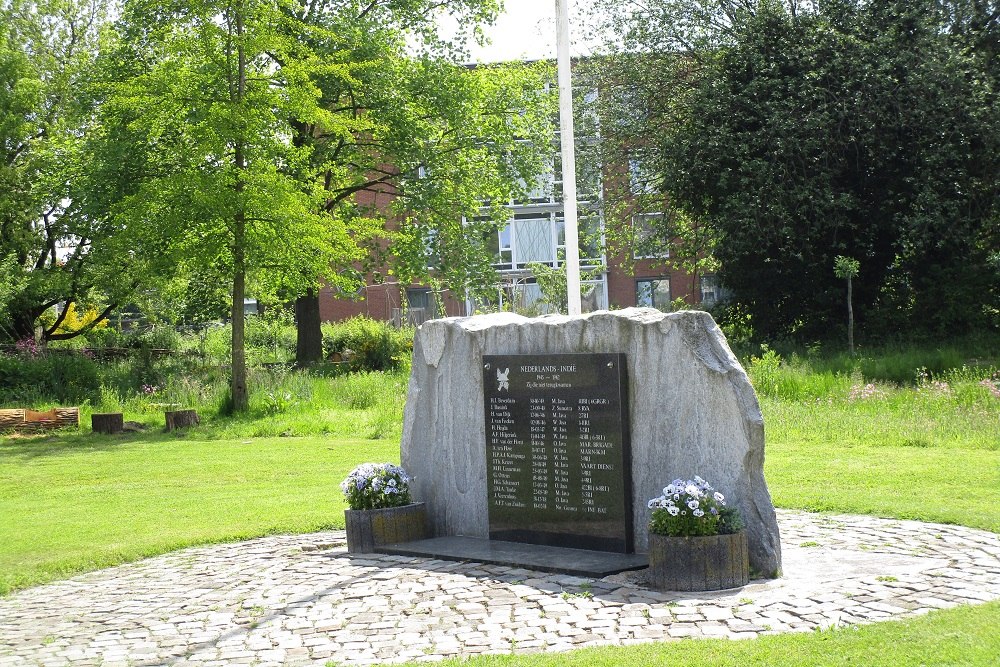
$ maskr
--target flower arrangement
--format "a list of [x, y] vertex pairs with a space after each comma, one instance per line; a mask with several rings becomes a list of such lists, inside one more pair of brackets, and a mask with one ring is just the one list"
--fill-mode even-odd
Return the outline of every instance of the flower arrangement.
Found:
[[668, 536], [705, 536], [736, 533], [744, 526], [737, 510], [726, 504], [725, 497], [699, 476], [695, 476], [693, 480], [676, 479], [663, 489], [663, 495], [648, 501], [648, 506], [652, 511], [649, 527], [651, 533]]
[[389, 463], [364, 463], [357, 466], [340, 485], [351, 510], [383, 509], [411, 504], [409, 485], [411, 479], [402, 467]]

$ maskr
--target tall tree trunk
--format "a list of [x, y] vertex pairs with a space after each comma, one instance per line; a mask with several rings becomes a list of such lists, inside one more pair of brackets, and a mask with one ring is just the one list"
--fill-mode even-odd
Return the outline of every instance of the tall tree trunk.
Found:
[[[246, 270], [245, 245], [246, 241], [246, 218], [245, 201], [242, 195], [245, 186], [244, 173], [246, 169], [245, 142], [241, 139], [235, 143], [234, 160], [236, 175], [234, 187], [237, 197], [237, 208], [234, 218], [233, 252], [232, 343], [231, 394], [233, 412], [244, 412], [248, 406], [247, 374], [245, 350], [245, 314], [244, 309]], [[244, 103], [246, 76], [245, 48], [242, 40], [243, 32], [243, 19], [241, 11], [237, 11], [235, 18], [236, 22], [236, 33], [239, 39], [237, 46], [238, 58], [237, 88], [234, 101], [239, 108]]]
[[318, 292], [309, 287], [306, 294], [298, 297], [295, 303], [295, 313], [297, 333], [296, 358], [296, 364], [300, 367], [306, 367], [314, 363], [321, 361], [323, 356], [321, 323]]
[[[232, 349], [231, 390], [232, 408], [234, 412], [246, 411], [248, 405], [247, 374], [245, 348], [245, 314], [244, 310], [245, 290], [245, 255], [244, 251], [245, 235], [245, 213], [241, 210], [236, 213], [234, 220], [234, 267], [232, 305]], [[237, 191], [242, 190], [243, 183], [239, 182], [236, 187]], [[241, 149], [237, 147], [237, 154], [241, 154]]]
[[849, 275], [847, 278], [847, 301], [849, 321], [848, 333], [849, 347], [850, 353], [853, 357], [854, 351], [854, 318], [852, 300], [852, 280]]

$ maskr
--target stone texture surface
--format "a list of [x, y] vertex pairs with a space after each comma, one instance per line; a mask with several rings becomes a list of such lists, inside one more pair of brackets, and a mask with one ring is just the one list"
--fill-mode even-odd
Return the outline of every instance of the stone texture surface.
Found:
[[960, 527], [862, 517], [782, 511], [778, 514], [785, 545], [785, 576], [726, 591], [681, 594], [648, 590], [640, 572], [597, 579], [536, 572], [518, 568], [395, 556], [347, 554], [342, 530], [295, 536], [273, 536], [240, 543], [192, 548], [0, 597], [0, 666], [59, 665], [89, 666], [162, 665], [358, 665], [494, 653], [515, 654], [694, 637], [751, 638], [762, 635], [909, 617], [933, 610], [1000, 599], [1000, 535]]
[[429, 321], [417, 330], [402, 441], [402, 464], [414, 478], [414, 498], [428, 503], [428, 517], [435, 535], [488, 536], [482, 354], [518, 354], [618, 352], [627, 354], [630, 409], [635, 549], [643, 553], [647, 547], [648, 502], [672, 479], [703, 476], [740, 508], [747, 525], [751, 567], [770, 576], [781, 569], [781, 548], [774, 511], [763, 475], [764, 447], [763, 421], [757, 399], [747, 377], [710, 315], [699, 311], [664, 313], [653, 309], [633, 308], [620, 311], [602, 311], [577, 317], [555, 316], [528, 318], [508, 313]]

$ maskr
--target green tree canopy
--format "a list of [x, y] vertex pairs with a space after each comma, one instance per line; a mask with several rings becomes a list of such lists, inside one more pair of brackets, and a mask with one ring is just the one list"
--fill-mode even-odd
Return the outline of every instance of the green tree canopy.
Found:
[[[0, 0], [0, 337], [18, 339], [32, 336], [36, 318], [55, 304], [88, 301], [97, 282], [90, 252], [96, 234], [91, 221], [73, 206], [72, 184], [78, 171], [81, 143], [89, 125], [89, 100], [85, 92], [92, 67], [100, 28], [104, 20], [104, 3], [99, 0]], [[57, 333], [58, 320], [45, 331], [46, 337], [65, 337]]]
[[[393, 258], [393, 267], [403, 281], [426, 273], [431, 249], [439, 255], [443, 279], [464, 280], [484, 270], [485, 249], [461, 227], [462, 216], [477, 214], [482, 201], [507, 202], [521, 180], [540, 170], [540, 151], [547, 150], [547, 116], [541, 68], [470, 69], [454, 64], [454, 50], [435, 36], [433, 14], [442, 5], [424, 0], [405, 0], [386, 3], [188, 0], [172, 4], [135, 0], [128, 2], [101, 57], [100, 122], [88, 137], [85, 211], [108, 226], [101, 256], [121, 258], [116, 272], [140, 282], [187, 267], [210, 267], [231, 284], [233, 331], [233, 401], [237, 410], [247, 405], [242, 337], [243, 300], [248, 288], [260, 299], [299, 294], [323, 281], [350, 288], [355, 267], [372, 247]], [[495, 3], [468, 1], [447, 5], [471, 25], [495, 15]]]
[[626, 3], [609, 24], [626, 49], [609, 60], [614, 75], [607, 83], [609, 102], [649, 110], [609, 128], [608, 137], [642, 157], [670, 204], [688, 218], [709, 227], [722, 281], [751, 312], [758, 334], [821, 338], [839, 318], [840, 288], [830, 268], [838, 254], [861, 260], [855, 295], [860, 326], [874, 336], [900, 330], [934, 332], [1000, 324], [1000, 108], [997, 104], [997, 2], [935, 1], [874, 3], [843, 0], [804, 5], [795, 2], [706, 0], [692, 3], [656, 0], [651, 3]]

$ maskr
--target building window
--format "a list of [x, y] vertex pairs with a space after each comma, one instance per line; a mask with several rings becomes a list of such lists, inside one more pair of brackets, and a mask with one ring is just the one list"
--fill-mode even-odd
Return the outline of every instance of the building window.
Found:
[[[540, 211], [529, 213], [519, 213], [495, 235], [491, 233], [486, 243], [495, 256], [495, 267], [501, 271], [524, 270], [529, 263], [543, 263], [552, 266], [560, 265], [565, 255], [565, 223], [561, 211]], [[578, 218], [579, 247], [581, 266], [599, 266], [603, 261], [601, 250], [601, 221], [598, 215], [583, 211]]]
[[703, 306], [710, 307], [726, 299], [729, 295], [729, 291], [720, 286], [716, 275], [710, 274], [701, 277], [700, 282], [700, 291], [701, 303]]
[[636, 281], [636, 306], [650, 307], [669, 312], [671, 303], [669, 278], [657, 278], [655, 279], [641, 279]]
[[[501, 288], [498, 295], [498, 300], [501, 307], [505, 304], [510, 304], [515, 312], [533, 314], [542, 314], [559, 312], [559, 308], [566, 304], [551, 304], [544, 301], [544, 296], [539, 285], [534, 277], [517, 279]], [[602, 278], [581, 281], [581, 312], [590, 312], [608, 309], [607, 301], [606, 284]], [[476, 308], [484, 310], [488, 307], [494, 307], [476, 304]]]
[[660, 259], [669, 257], [669, 248], [661, 241], [656, 229], [658, 224], [662, 223], [663, 213], [646, 213], [633, 216], [634, 244], [633, 255], [634, 259]]
[[407, 304], [409, 309], [421, 309], [429, 313], [432, 306], [432, 299], [430, 289], [414, 288], [407, 288], [406, 291]]
[[651, 194], [655, 194], [659, 192], [658, 179], [655, 173], [645, 164], [639, 158], [633, 157], [628, 161], [630, 190], [633, 195]]
[[424, 241], [426, 264], [427, 269], [435, 269], [440, 267], [440, 257], [437, 246], [438, 242], [438, 230], [434, 229], [428, 229]]

